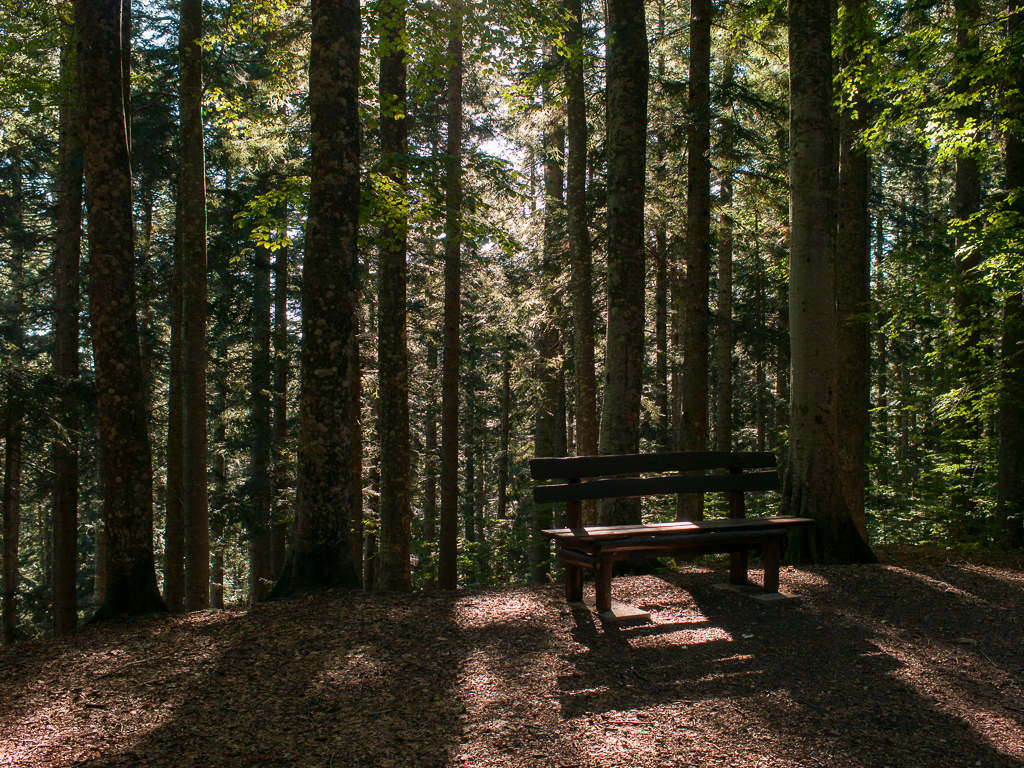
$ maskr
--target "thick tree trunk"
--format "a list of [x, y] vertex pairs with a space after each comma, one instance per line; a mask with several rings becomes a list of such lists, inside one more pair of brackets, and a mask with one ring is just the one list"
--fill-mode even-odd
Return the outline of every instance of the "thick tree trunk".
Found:
[[[406, 316], [407, 272], [405, 211], [392, 211], [380, 231], [379, 270], [378, 360], [380, 412], [380, 464], [381, 478], [379, 564], [377, 576], [377, 590], [411, 591], [410, 537], [411, 511], [407, 329]], [[381, 162], [383, 173], [394, 182], [397, 195], [403, 195], [406, 182], [406, 97], [405, 0], [382, 0], [378, 7], [380, 42], [380, 76], [379, 83]]]
[[[609, 0], [607, 7], [607, 109], [608, 203], [607, 249], [608, 315], [604, 389], [599, 450], [601, 454], [626, 454], [639, 452], [640, 403], [643, 382], [645, 257], [644, 216], [648, 78], [649, 64], [644, 3], [640, 0]], [[640, 523], [640, 508], [637, 499], [603, 500], [597, 508], [600, 524]]]
[[303, 326], [298, 467], [298, 515], [294, 539], [281, 576], [271, 595], [280, 596], [321, 587], [359, 587], [351, 554], [350, 525], [358, 484], [356, 468], [352, 466], [352, 409], [358, 407], [355, 395], [357, 311], [359, 284], [357, 249], [359, 201], [359, 117], [358, 110], [360, 27], [358, 0], [312, 0], [309, 98], [311, 126], [311, 183], [302, 289]]
[[[567, 0], [566, 8], [571, 16], [566, 34], [566, 44], [574, 51], [579, 50], [579, 56], [570, 60], [566, 71], [567, 89], [567, 201], [569, 224], [569, 241], [572, 261], [571, 272], [573, 311], [576, 423], [576, 454], [580, 456], [597, 454], [596, 385], [594, 351], [594, 322], [591, 243], [586, 203], [587, 148], [589, 132], [587, 122], [583, 51], [581, 45], [583, 29], [581, 0]], [[592, 501], [584, 503], [582, 512], [584, 525], [594, 525], [596, 521], [596, 504]]]
[[[1014, 290], [1008, 291], [1004, 301], [1002, 348], [1002, 376], [998, 418], [999, 440], [997, 490], [997, 504], [994, 517], [994, 543], [1004, 549], [1018, 549], [1024, 546], [1024, 298], [1019, 284]], [[1024, 114], [1024, 73], [1020, 65], [1022, 56], [1020, 35], [1024, 14], [1024, 4], [1019, 0], [1009, 0], [1008, 34], [1010, 39], [1009, 60], [1016, 63], [1015, 78], [1016, 92], [1008, 98], [1006, 110], [1018, 127]], [[1024, 194], [1024, 136], [1019, 128], [1005, 133], [1005, 147], [1006, 189], [1018, 195]], [[1024, 215], [1024, 205], [1019, 197], [1014, 207], [1018, 215]]]
[[[864, 501], [870, 402], [871, 367], [870, 352], [870, 264], [871, 230], [869, 211], [870, 177], [870, 158], [860, 143], [860, 134], [868, 123], [866, 99], [857, 92], [852, 102], [839, 116], [840, 144], [838, 230], [836, 262], [836, 305], [838, 385], [838, 465], [840, 482], [850, 514], [862, 537], [867, 540]], [[856, 71], [871, 64], [861, 60], [859, 40], [865, 37], [870, 27], [867, 5], [861, 0], [844, 0], [845, 5], [842, 64], [845, 71]]]
[[106, 536], [106, 599], [93, 619], [100, 620], [123, 614], [138, 614], [167, 610], [158, 592], [153, 550], [152, 479], [135, 301], [130, 164], [122, 73], [121, 0], [76, 0], [75, 9], [81, 79], [81, 107], [90, 249], [90, 309], [103, 468], [104, 511]]
[[209, 520], [207, 474], [206, 349], [207, 290], [206, 200], [202, 105], [202, 0], [181, 0], [179, 39], [180, 190], [183, 267], [183, 317], [182, 340], [183, 396], [183, 506], [185, 525], [185, 570], [184, 607], [186, 611], [202, 610], [209, 606]]
[[787, 557], [794, 558], [809, 557], [816, 561], [855, 562], [873, 560], [873, 556], [853, 522], [836, 474], [837, 398], [835, 283], [836, 187], [833, 160], [831, 31], [829, 4], [818, 0], [789, 0], [790, 99], [790, 283], [789, 298], [792, 359], [791, 408], [788, 467], [783, 494], [782, 513], [815, 518], [816, 524], [811, 533], [791, 536]]
[[250, 391], [250, 422], [252, 429], [250, 464], [250, 516], [248, 535], [249, 555], [249, 601], [256, 602], [263, 599], [272, 587], [271, 514], [270, 458], [272, 441], [271, 406], [269, 394], [271, 385], [271, 368], [270, 349], [271, 323], [270, 254], [264, 247], [257, 247], [253, 254], [253, 325]]
[[448, 124], [447, 139], [445, 250], [444, 282], [445, 287], [442, 370], [441, 461], [441, 495], [438, 577], [440, 589], [453, 590], [457, 585], [458, 463], [459, 359], [459, 336], [461, 316], [462, 167], [462, 79], [463, 71], [462, 19], [463, 9], [460, 0], [454, 0], [451, 5], [451, 18], [448, 57], [450, 69], [447, 85]]
[[77, 58], [74, 52], [74, 38], [69, 29], [62, 38], [61, 61], [62, 93], [59, 122], [57, 188], [57, 230], [54, 260], [54, 333], [53, 370], [62, 387], [56, 419], [63, 436], [54, 443], [53, 456], [54, 478], [53, 505], [53, 617], [54, 635], [59, 636], [76, 629], [78, 620], [77, 591], [78, 505], [79, 403], [71, 389], [79, 377], [80, 262], [82, 227], [83, 178], [82, 144], [79, 128]]

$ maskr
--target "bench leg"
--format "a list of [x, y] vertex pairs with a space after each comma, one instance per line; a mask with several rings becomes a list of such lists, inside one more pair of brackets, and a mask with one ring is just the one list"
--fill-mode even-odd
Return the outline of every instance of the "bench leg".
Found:
[[741, 551], [730, 553], [730, 583], [736, 585], [746, 585], [748, 582], [748, 553], [745, 549]]
[[764, 544], [762, 552], [764, 571], [764, 592], [775, 593], [779, 592], [780, 548], [780, 544], [778, 538]]
[[577, 565], [565, 563], [565, 595], [567, 602], [579, 602], [583, 600], [583, 588], [582, 586], [583, 568]]
[[611, 586], [613, 566], [612, 556], [609, 554], [601, 554], [599, 567], [595, 574], [595, 598], [596, 610], [600, 613], [611, 610]]

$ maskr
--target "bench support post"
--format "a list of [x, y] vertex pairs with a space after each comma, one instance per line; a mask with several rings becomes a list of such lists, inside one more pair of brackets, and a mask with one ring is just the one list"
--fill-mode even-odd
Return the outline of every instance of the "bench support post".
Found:
[[736, 585], [746, 585], [748, 582], [748, 550], [742, 550], [742, 551], [730, 553], [730, 583]]
[[581, 602], [583, 599], [583, 567], [568, 563], [564, 563], [565, 573], [565, 597], [567, 602]]
[[600, 561], [598, 569], [595, 574], [595, 606], [598, 613], [606, 612], [611, 610], [611, 586], [613, 566], [613, 559], [611, 553], [602, 553], [600, 556]]
[[780, 550], [780, 539], [774, 538], [763, 546], [762, 552], [764, 573], [764, 584], [763, 588], [764, 592], [775, 593], [779, 592]]

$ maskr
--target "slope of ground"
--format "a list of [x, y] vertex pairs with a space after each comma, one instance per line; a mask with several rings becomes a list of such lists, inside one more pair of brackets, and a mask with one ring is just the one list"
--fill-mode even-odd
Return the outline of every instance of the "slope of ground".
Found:
[[882, 565], [783, 569], [782, 588], [800, 600], [771, 606], [713, 586], [727, 577], [725, 561], [683, 567], [680, 573], [616, 579], [615, 597], [650, 611], [653, 624], [628, 629], [602, 626], [587, 609], [565, 605], [558, 586], [486, 589], [406, 596], [328, 592], [238, 610], [163, 617], [86, 628], [69, 639], [26, 642], [0, 649], [0, 766], [172, 766], [176, 768], [234, 766], [538, 766], [592, 768], [618, 766], [1024, 766], [1024, 575], [1019, 558], [968, 561], [944, 552], [908, 548], [882, 551]]

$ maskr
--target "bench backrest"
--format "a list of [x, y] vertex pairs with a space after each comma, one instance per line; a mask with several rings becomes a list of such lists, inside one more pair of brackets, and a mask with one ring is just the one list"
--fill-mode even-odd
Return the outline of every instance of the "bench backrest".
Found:
[[[740, 493], [750, 491], [779, 490], [776, 454], [765, 452], [723, 452], [709, 451], [556, 458], [534, 458], [530, 463], [532, 477], [536, 480], [562, 480], [562, 483], [535, 486], [534, 498], [537, 503], [552, 503], [607, 498], [637, 497], [662, 494], [713, 492]], [[727, 474], [678, 474], [689, 472], [704, 472], [709, 470], [726, 470]], [[635, 477], [640, 474], [659, 474], [655, 477]]]

